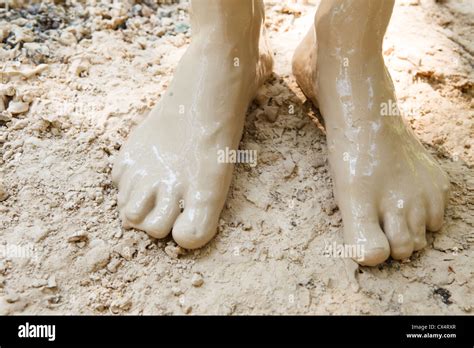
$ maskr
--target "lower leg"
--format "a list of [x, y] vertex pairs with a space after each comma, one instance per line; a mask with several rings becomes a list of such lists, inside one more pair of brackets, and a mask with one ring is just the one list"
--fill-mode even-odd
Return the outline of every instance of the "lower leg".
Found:
[[165, 237], [172, 229], [176, 243], [186, 248], [197, 248], [208, 242], [216, 232], [219, 215], [224, 204], [231, 179], [232, 164], [218, 162], [218, 150], [237, 149], [242, 133], [246, 109], [256, 91], [271, 71], [271, 55], [261, 48], [261, 33], [264, 16], [262, 0], [233, 0], [219, 1], [193, 0], [191, 5], [192, 43], [179, 63], [172, 82], [167, 92], [147, 118], [132, 134], [119, 153], [113, 168], [113, 179], [119, 188], [118, 205], [124, 225], [143, 230], [157, 238]]
[[318, 103], [326, 124], [330, 162], [334, 178], [335, 196], [343, 216], [345, 243], [361, 245], [365, 251], [365, 259], [358, 262], [368, 265], [374, 265], [384, 261], [391, 254], [392, 258], [401, 259], [409, 257], [414, 250], [418, 250], [426, 245], [425, 229], [438, 230], [442, 224], [449, 182], [444, 173], [406, 126], [398, 111], [384, 113], [385, 108], [391, 109], [396, 103], [393, 84], [384, 63], [382, 53], [382, 41], [393, 9], [393, 0], [323, 0], [316, 15], [315, 24], [295, 54], [293, 68], [298, 81], [307, 96]]

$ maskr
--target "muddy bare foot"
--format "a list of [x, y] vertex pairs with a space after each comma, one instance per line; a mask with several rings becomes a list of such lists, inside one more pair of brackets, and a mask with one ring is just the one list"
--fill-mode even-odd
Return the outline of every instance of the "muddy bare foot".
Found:
[[[113, 180], [119, 187], [118, 205], [124, 225], [142, 230], [157, 238], [165, 237], [171, 231], [176, 242], [182, 247], [191, 249], [203, 246], [215, 235], [220, 213], [224, 205], [231, 180], [233, 164], [218, 162], [218, 152], [237, 149], [242, 134], [246, 110], [258, 88], [272, 71], [272, 59], [261, 35], [261, 27], [263, 19], [263, 7], [251, 8], [252, 1], [246, 1], [247, 7], [240, 1], [232, 0], [227, 2], [203, 6], [197, 0], [193, 2], [193, 41], [177, 67], [173, 81], [166, 94], [144, 122], [134, 130], [120, 152], [113, 169]], [[233, 13], [235, 17], [225, 16], [226, 12]], [[231, 22], [238, 19], [238, 23]]]
[[[391, 12], [390, 2], [374, 2], [369, 6], [363, 1], [345, 1], [323, 2], [316, 18], [316, 27], [312, 28], [295, 53], [293, 64], [293, 71], [300, 86], [308, 98], [319, 105], [326, 126], [330, 163], [333, 174], [335, 197], [343, 217], [345, 243], [364, 251], [357, 260], [360, 264], [373, 266], [383, 262], [391, 255], [393, 259], [404, 259], [426, 245], [425, 230], [437, 231], [441, 228], [449, 190], [449, 181], [445, 173], [416, 138], [410, 128], [406, 126], [397, 108], [393, 85], [389, 74], [385, 67], [381, 51], [382, 40]], [[369, 25], [360, 23], [361, 18], [371, 18]]]

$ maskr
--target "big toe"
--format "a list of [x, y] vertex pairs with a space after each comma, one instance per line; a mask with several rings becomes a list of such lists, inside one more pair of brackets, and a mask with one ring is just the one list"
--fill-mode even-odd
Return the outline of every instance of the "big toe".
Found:
[[387, 239], [377, 222], [365, 222], [353, 221], [346, 224], [344, 228], [345, 244], [356, 248], [356, 250], [360, 250], [360, 255], [354, 258], [355, 261], [364, 266], [374, 266], [384, 262], [390, 256], [390, 247]]
[[186, 249], [195, 249], [201, 247], [211, 240], [216, 233], [217, 229], [219, 214], [211, 207], [186, 207], [183, 213], [179, 216], [174, 225], [172, 231], [173, 237], [177, 244]]

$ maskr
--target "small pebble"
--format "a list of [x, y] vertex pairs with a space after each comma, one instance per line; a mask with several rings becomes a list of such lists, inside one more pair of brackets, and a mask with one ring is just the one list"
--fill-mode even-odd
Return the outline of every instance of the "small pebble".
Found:
[[112, 259], [112, 260], [107, 266], [107, 270], [112, 273], [118, 272], [117, 271], [120, 266], [122, 262], [120, 259]]
[[19, 301], [20, 297], [17, 293], [7, 293], [5, 297], [6, 302], [10, 303], [14, 303], [18, 301]]
[[8, 192], [7, 192], [5, 187], [2, 181], [0, 181], [0, 202], [6, 200], [9, 196]]
[[88, 235], [84, 232], [77, 232], [68, 238], [67, 241], [70, 243], [87, 242], [88, 240]]
[[17, 114], [19, 114], [27, 112], [29, 109], [29, 103], [21, 101], [11, 101], [9, 104], [7, 111], [14, 115]]
[[179, 296], [183, 294], [183, 291], [178, 287], [172, 287], [172, 289], [171, 290], [174, 296]]
[[175, 26], [175, 32], [180, 33], [184, 33], [188, 31], [189, 29], [189, 25], [181, 22], [182, 23], [177, 23]]
[[55, 276], [54, 275], [50, 277], [49, 278], [47, 282], [47, 286], [45, 287], [50, 288], [56, 288], [57, 286], [57, 284]]
[[88, 251], [86, 255], [84, 256], [86, 261], [87, 267], [89, 271], [94, 272], [105, 267], [108, 263], [110, 259], [110, 253], [107, 247], [104, 242], [104, 245], [100, 245], [95, 247]]
[[193, 274], [191, 282], [194, 287], [201, 287], [204, 282], [204, 280], [201, 274], [200, 273], [196, 273], [194, 274]]
[[5, 274], [7, 269], [7, 266], [4, 261], [0, 261], [0, 274]]
[[277, 118], [279, 109], [279, 107], [275, 106], [265, 106], [264, 109], [264, 113], [266, 117], [266, 119], [270, 122], [275, 122]]
[[179, 257], [179, 255], [185, 254], [185, 250], [179, 246], [169, 245], [165, 247], [165, 253], [172, 258], [176, 258], [175, 259]]

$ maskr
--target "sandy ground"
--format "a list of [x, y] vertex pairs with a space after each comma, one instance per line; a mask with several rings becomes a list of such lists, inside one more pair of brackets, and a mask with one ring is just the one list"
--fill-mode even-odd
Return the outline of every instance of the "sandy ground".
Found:
[[267, 1], [267, 27], [276, 62], [274, 76], [259, 93], [258, 99], [249, 110], [241, 148], [258, 150], [258, 166], [237, 165], [217, 237], [204, 248], [190, 252], [177, 247], [171, 239], [155, 240], [141, 232], [121, 229], [116, 206], [117, 191], [110, 182], [111, 162], [132, 128], [141, 121], [158, 100], [172, 78], [173, 70], [190, 41], [188, 2], [161, 5], [156, 10], [156, 1], [142, 1], [140, 6], [121, 1], [114, 4], [99, 0], [67, 1], [68, 6], [48, 5], [0, 10], [0, 100], [7, 111], [0, 112], [0, 314], [412, 314], [464, 314], [473, 312], [474, 220], [473, 68], [474, 62], [473, 1], [398, 0], [385, 42], [384, 56], [395, 83], [400, 105], [409, 124], [451, 177], [452, 195], [442, 231], [428, 234], [428, 247], [402, 262], [391, 261], [374, 268], [360, 267], [350, 259], [327, 256], [327, 245], [342, 242], [342, 220], [333, 198], [324, 131], [291, 75], [292, 52], [310, 26], [316, 6]]

